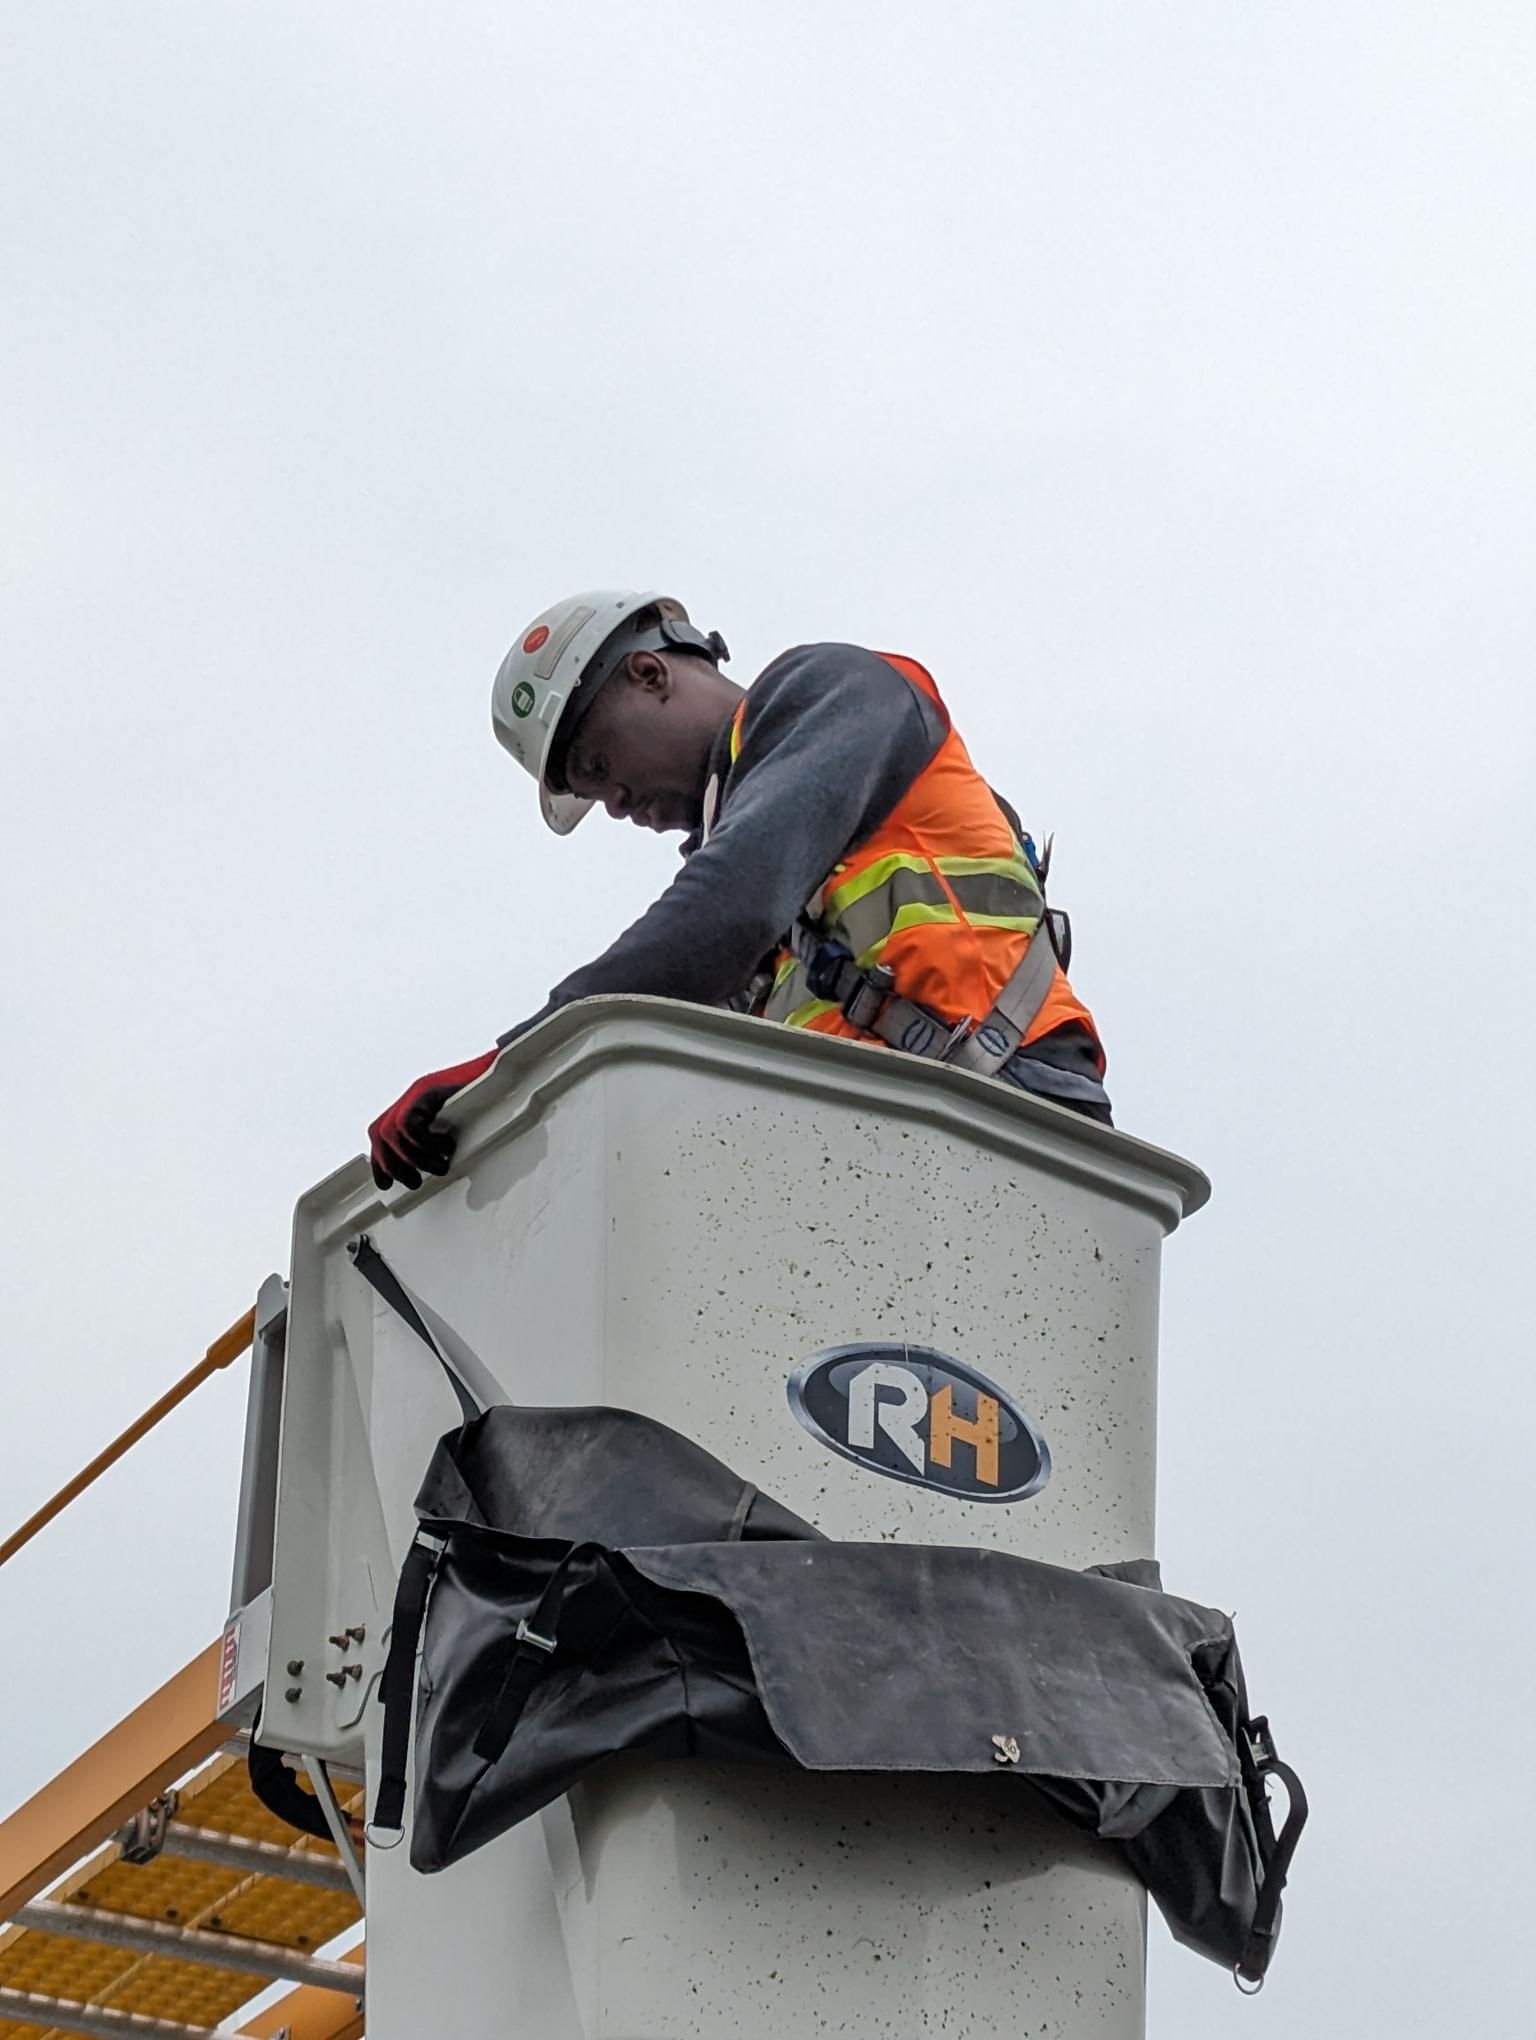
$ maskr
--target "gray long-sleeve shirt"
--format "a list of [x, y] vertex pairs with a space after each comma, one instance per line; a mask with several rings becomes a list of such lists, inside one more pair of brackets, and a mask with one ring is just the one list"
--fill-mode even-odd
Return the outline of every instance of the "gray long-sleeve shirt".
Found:
[[[722, 726], [709, 762], [721, 790], [708, 840], [689, 839], [682, 868], [663, 894], [605, 952], [555, 985], [544, 1009], [499, 1039], [502, 1047], [562, 1005], [604, 993], [647, 994], [720, 1005], [742, 991], [832, 869], [884, 821], [943, 744], [947, 727], [937, 706], [882, 656], [852, 644], [824, 643], [792, 649], [771, 662], [748, 691], [741, 757], [731, 764], [729, 718]], [[1004, 1074], [1023, 1087], [1108, 1113], [1099, 1075], [1097, 1045], [1082, 1029], [1073, 1027], [1022, 1049]], [[1017, 834], [1017, 817], [1000, 802]]]
[[887, 818], [945, 739], [943, 719], [930, 700], [879, 655], [852, 645], [822, 644], [787, 651], [769, 665], [748, 691], [742, 756], [730, 765], [730, 721], [723, 725], [710, 761], [722, 789], [708, 841], [689, 840], [682, 868], [663, 894], [604, 953], [557, 984], [539, 1018], [574, 1000], [603, 993], [643, 993], [718, 1005], [741, 991], [834, 865]]

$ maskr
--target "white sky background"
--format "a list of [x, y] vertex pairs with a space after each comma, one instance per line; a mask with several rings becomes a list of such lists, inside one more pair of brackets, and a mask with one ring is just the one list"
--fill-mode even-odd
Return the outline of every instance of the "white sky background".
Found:
[[[1531, 796], [1536, 656], [1536, 17], [1525, 4], [455, 6], [10, 4], [0, 24], [0, 913], [5, 1226], [0, 1531], [26, 1514], [190, 1362], [286, 1259], [289, 1210], [410, 1078], [486, 1046], [637, 912], [674, 869], [675, 849], [598, 822], [560, 845], [488, 730], [489, 679], [517, 627], [558, 595], [589, 584], [665, 586], [730, 638], [744, 680], [789, 642], [841, 636], [931, 664], [983, 769], [1057, 845], [1057, 892], [1078, 930], [1077, 984], [1102, 1020], [1120, 1122], [1205, 1164], [1216, 1200], [1167, 1250], [1160, 1550], [1171, 1587], [1236, 1610], [1252, 1688], [1314, 1796], [1274, 1980], [1256, 2005], [1152, 1926], [1153, 2039], [1528, 2032], [1530, 1571]], [[215, 1633], [223, 1618], [244, 1389], [234, 1370], [0, 1577], [0, 1809], [36, 1786]]]

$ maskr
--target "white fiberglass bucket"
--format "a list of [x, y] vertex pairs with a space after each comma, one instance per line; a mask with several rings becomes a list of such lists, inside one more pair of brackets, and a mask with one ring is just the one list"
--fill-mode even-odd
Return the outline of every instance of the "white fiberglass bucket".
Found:
[[[296, 1211], [264, 1741], [353, 1762], [376, 1759], [381, 1710], [373, 1704], [396, 1571], [415, 1526], [411, 1503], [435, 1438], [458, 1420], [452, 1394], [428, 1354], [351, 1267], [345, 1244], [365, 1230], [400, 1277], [467, 1341], [515, 1403], [604, 1403], [643, 1411], [687, 1434], [834, 1538], [991, 1546], [1074, 1567], [1152, 1555], [1160, 1243], [1208, 1189], [1190, 1164], [997, 1084], [878, 1050], [667, 1002], [615, 998], [569, 1008], [515, 1045], [451, 1111], [462, 1141], [450, 1178], [381, 1198], [360, 1160], [318, 1185]], [[410, 1871], [405, 1852], [369, 1851], [369, 2040], [418, 2040], [422, 2032], [564, 2040], [670, 2040], [674, 2037], [1047, 2033], [1066, 2040], [1138, 2040], [1143, 2031], [1144, 1898], [1115, 1855], [983, 1779], [815, 1777], [788, 1771], [623, 1760], [489, 1848], [431, 1879]], [[339, 1687], [323, 1678], [345, 1654], [364, 1669]], [[351, 1626], [367, 1633], [347, 1654], [326, 1641]]]

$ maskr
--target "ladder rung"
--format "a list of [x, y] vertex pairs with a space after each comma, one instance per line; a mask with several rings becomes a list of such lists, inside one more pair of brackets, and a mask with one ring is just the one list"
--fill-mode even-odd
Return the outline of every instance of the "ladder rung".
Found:
[[168, 1856], [218, 1865], [251, 1875], [262, 1875], [350, 1894], [352, 1889], [346, 1873], [339, 1861], [301, 1849], [171, 1821], [165, 1831], [160, 1853]]
[[195, 1962], [240, 1973], [308, 1984], [361, 1998], [364, 1974], [356, 1967], [313, 1957], [281, 1944], [148, 1920], [92, 1907], [38, 1899], [13, 1915], [16, 1923], [32, 1930], [120, 1947], [139, 1954]]
[[219, 2040], [218, 2029], [163, 2021], [147, 2016], [91, 2006], [0, 1986], [0, 2020], [84, 2036], [89, 2040]]

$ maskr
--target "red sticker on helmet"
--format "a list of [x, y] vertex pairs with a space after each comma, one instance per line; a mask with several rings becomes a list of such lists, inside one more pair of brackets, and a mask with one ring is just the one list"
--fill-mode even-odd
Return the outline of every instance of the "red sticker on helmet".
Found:
[[523, 641], [522, 648], [525, 654], [533, 654], [542, 648], [549, 639], [550, 633], [548, 627], [541, 625], [530, 631]]

